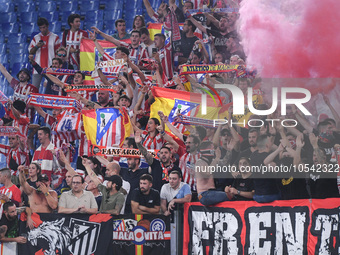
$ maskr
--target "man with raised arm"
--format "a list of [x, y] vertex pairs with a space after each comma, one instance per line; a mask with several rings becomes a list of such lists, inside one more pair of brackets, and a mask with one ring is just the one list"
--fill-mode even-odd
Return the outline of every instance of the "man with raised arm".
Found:
[[97, 176], [93, 171], [88, 164], [85, 164], [86, 171], [94, 183], [102, 194], [102, 200], [101, 205], [99, 211], [101, 213], [108, 213], [112, 214], [119, 215], [123, 206], [125, 202], [125, 198], [123, 194], [119, 191], [122, 186], [122, 178], [118, 175], [114, 175], [104, 178], [108, 181], [105, 187], [101, 182]]
[[19, 169], [20, 173], [19, 177], [20, 183], [26, 195], [28, 196], [31, 210], [35, 213], [52, 213], [58, 206], [58, 197], [56, 192], [50, 188], [50, 180], [46, 174], [39, 175], [36, 184], [38, 189], [35, 189], [27, 183], [24, 172], [24, 167], [20, 165]]

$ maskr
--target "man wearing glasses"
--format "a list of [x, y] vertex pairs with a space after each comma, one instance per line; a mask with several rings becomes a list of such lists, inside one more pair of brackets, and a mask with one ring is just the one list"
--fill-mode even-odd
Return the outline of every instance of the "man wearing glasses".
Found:
[[98, 209], [97, 203], [94, 196], [92, 192], [84, 190], [84, 178], [79, 175], [74, 175], [72, 179], [72, 188], [70, 191], [62, 193], [59, 200], [59, 206], [58, 213], [63, 213], [67, 214], [76, 213], [82, 213], [93, 214], [97, 213]]
[[74, 69], [73, 65], [70, 64], [67, 60], [67, 51], [65, 47], [60, 47], [56, 52], [56, 56], [54, 56], [61, 59], [63, 64], [62, 65], [62, 69], [72, 69], [72, 70]]

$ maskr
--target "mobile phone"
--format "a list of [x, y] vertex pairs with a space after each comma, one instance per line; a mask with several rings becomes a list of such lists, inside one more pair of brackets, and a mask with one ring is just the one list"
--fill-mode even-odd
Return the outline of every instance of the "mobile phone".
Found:
[[157, 53], [157, 48], [152, 48], [152, 53], [154, 53], [152, 54]]
[[43, 43], [44, 41], [43, 40], [39, 40], [39, 42]]

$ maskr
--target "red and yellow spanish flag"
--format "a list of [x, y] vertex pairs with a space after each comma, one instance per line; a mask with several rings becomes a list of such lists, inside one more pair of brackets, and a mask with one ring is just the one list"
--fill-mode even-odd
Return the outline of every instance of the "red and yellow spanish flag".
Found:
[[158, 118], [159, 120], [158, 111], [162, 111], [168, 118], [172, 124], [179, 113], [180, 114], [187, 116], [210, 120], [214, 119], [218, 119], [218, 113], [221, 108], [218, 100], [216, 96], [211, 97], [207, 94], [206, 107], [206, 114], [202, 113], [202, 94], [176, 90], [172, 89], [153, 87], [152, 91], [155, 101], [151, 106], [151, 110], [150, 117]]
[[128, 114], [127, 110], [123, 109], [111, 108], [100, 108], [102, 109], [86, 110], [82, 110], [83, 118], [83, 122], [86, 135], [88, 140], [94, 145], [109, 147], [117, 145], [121, 146], [125, 138], [130, 136], [132, 129], [131, 123]]
[[[97, 50], [94, 42], [90, 39], [82, 39], [80, 49], [80, 70], [85, 71], [93, 71], [96, 65], [100, 58], [98, 50]], [[99, 44], [103, 47], [105, 52], [111, 56], [114, 55], [117, 46], [114, 44], [110, 42], [103, 40], [98, 40]], [[130, 39], [126, 39], [128, 40], [122, 40], [123, 42], [130, 43]], [[91, 79], [91, 77], [87, 76], [86, 79]]]

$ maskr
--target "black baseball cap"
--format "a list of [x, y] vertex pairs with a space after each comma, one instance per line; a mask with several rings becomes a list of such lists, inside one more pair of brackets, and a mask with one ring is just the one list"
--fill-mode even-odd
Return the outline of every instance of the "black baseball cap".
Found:
[[113, 175], [109, 177], [104, 178], [106, 179], [104, 180], [111, 181], [113, 183], [114, 183], [121, 187], [122, 185], [122, 178], [118, 175]]
[[49, 181], [49, 177], [45, 174], [42, 174], [38, 176], [37, 181]]

